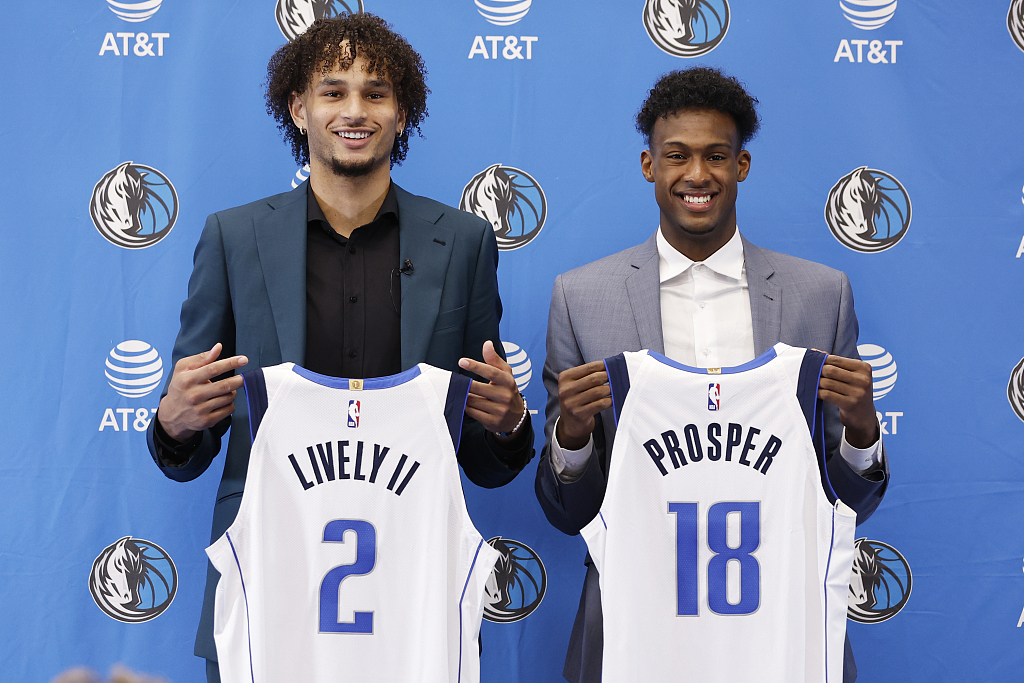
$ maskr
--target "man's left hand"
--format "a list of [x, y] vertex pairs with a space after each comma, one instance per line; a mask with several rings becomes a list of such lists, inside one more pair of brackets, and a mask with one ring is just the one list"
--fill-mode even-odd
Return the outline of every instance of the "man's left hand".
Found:
[[483, 378], [486, 382], [472, 381], [465, 411], [466, 415], [480, 422], [487, 430], [497, 433], [511, 431], [520, 421], [524, 414], [525, 406], [510, 367], [495, 350], [492, 342], [488, 340], [484, 343], [482, 351], [483, 363], [469, 358], [460, 358], [459, 367]]
[[840, 419], [846, 430], [846, 440], [852, 447], [864, 449], [872, 446], [880, 438], [878, 421], [873, 403], [871, 366], [864, 361], [850, 359], [835, 355], [828, 355], [822, 369], [818, 395], [821, 399], [837, 406], [840, 410]]

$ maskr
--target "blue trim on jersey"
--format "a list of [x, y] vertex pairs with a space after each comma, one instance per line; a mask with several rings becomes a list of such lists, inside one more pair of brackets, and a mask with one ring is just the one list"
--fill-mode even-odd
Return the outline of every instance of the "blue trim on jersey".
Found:
[[[401, 373], [383, 377], [363, 379], [363, 390], [372, 390], [389, 388], [403, 384], [422, 374], [418, 365], [411, 368]], [[313, 382], [326, 387], [340, 389], [349, 389], [349, 378], [339, 378], [319, 374], [297, 365], [293, 365], [292, 370], [297, 374]]]
[[828, 574], [831, 564], [835, 538], [835, 519], [836, 511], [833, 503], [831, 523], [830, 548], [825, 570], [825, 579], [823, 587], [824, 601], [824, 633], [825, 645], [824, 649], [825, 657], [825, 683], [829, 683], [828, 674], [828, 628], [829, 622], [828, 613]]
[[822, 488], [833, 506], [838, 498], [828, 476], [825, 443], [824, 415], [823, 402], [818, 396], [821, 373], [828, 354], [814, 350], [806, 350], [798, 378], [797, 396], [804, 416], [807, 421], [812, 443], [816, 454]]
[[243, 596], [246, 606], [247, 641], [249, 648], [250, 672], [251, 680], [255, 681], [252, 659], [251, 634], [251, 629], [249, 625], [249, 608], [247, 600], [247, 593], [245, 587], [244, 578], [234, 545], [229, 533], [225, 530], [225, 535], [227, 538], [233, 554], [239, 572], [239, 576], [243, 591]]
[[459, 603], [459, 622], [460, 626], [459, 641], [459, 669], [458, 680], [461, 681], [462, 651], [462, 634], [463, 630], [462, 609], [462, 605], [469, 582], [473, 574], [474, 568], [484, 541], [482, 539], [479, 543], [466, 579]]
[[625, 356], [621, 353], [603, 361], [605, 366], [613, 402], [613, 414], [617, 426], [624, 402], [630, 387], [630, 381]]
[[243, 373], [243, 385], [245, 390], [248, 408], [249, 418], [250, 439], [254, 442], [259, 427], [268, 407], [268, 397], [265, 378], [262, 368], [257, 369]]
[[599, 511], [599, 516], [603, 525], [607, 531], [608, 527], [606, 521], [603, 516], [603, 512]]
[[451, 373], [444, 411], [444, 415], [452, 441], [454, 449], [457, 453], [460, 443], [463, 420], [472, 380], [467, 376], [456, 373]]
[[777, 357], [777, 353], [773, 346], [756, 358], [739, 366], [717, 368], [721, 372], [709, 373], [707, 368], [699, 368], [686, 365], [673, 360], [657, 352], [649, 350], [646, 352], [654, 359], [668, 366], [688, 372], [707, 375], [714, 374], [733, 374], [747, 371], [764, 365]]

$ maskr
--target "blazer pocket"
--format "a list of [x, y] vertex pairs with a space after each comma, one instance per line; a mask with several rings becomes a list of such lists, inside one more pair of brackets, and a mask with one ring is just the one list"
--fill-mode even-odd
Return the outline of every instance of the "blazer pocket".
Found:
[[435, 323], [434, 332], [437, 333], [460, 327], [464, 324], [466, 312], [466, 306], [462, 306], [452, 310], [439, 313]]

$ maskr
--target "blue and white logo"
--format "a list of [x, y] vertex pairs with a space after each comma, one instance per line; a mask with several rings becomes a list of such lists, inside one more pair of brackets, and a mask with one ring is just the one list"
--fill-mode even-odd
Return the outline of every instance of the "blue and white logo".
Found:
[[506, 361], [511, 367], [519, 391], [523, 392], [529, 384], [532, 377], [532, 364], [525, 350], [512, 342], [502, 341], [502, 345], [506, 356]]
[[524, 543], [498, 536], [486, 541], [501, 554], [486, 582], [484, 598], [484, 619], [498, 623], [507, 623], [524, 619], [539, 606], [546, 592], [547, 580], [545, 567], [538, 554]]
[[862, 360], [870, 364], [872, 368], [872, 377], [873, 399], [877, 401], [887, 395], [895, 385], [897, 378], [897, 365], [891, 354], [882, 347], [874, 344], [860, 344], [857, 348]]
[[113, 13], [126, 22], [136, 23], [145, 21], [152, 17], [160, 8], [162, 0], [143, 0], [139, 2], [117, 2], [114, 0], [107, 0], [108, 6]]
[[727, 34], [730, 22], [730, 9], [728, 0], [646, 0], [643, 16], [643, 23], [650, 38], [658, 48], [671, 55], [683, 58], [693, 58], [706, 54], [716, 48]]
[[119, 394], [128, 398], [140, 398], [149, 394], [160, 385], [164, 372], [162, 360], [155, 348], [146, 342], [139, 340], [127, 340], [119, 344], [110, 351], [106, 360], [104, 373], [110, 386]]
[[155, 168], [127, 161], [122, 163], [104, 175], [94, 187], [90, 204], [90, 215], [96, 228], [105, 239], [119, 247], [130, 249], [140, 249], [154, 245], [168, 235], [175, 223], [178, 213], [178, 196], [170, 180]]
[[178, 579], [175, 566], [169, 555], [155, 543], [141, 539], [126, 536], [105, 548], [94, 561], [90, 574], [89, 589], [96, 604], [104, 613], [116, 620], [127, 623], [140, 623], [156, 618], [169, 607], [176, 593]]
[[308, 179], [311, 171], [309, 164], [305, 164], [304, 166], [297, 170], [291, 182], [291, 187], [294, 189], [304, 182]]
[[893, 617], [904, 608], [910, 597], [913, 581], [910, 565], [898, 550], [883, 542], [861, 538], [855, 541], [854, 560], [849, 591], [848, 618], [859, 623], [871, 624], [883, 622]]
[[276, 20], [280, 30], [289, 43], [305, 32], [314, 21], [318, 19], [338, 17], [342, 14], [362, 13], [364, 9], [362, 0], [356, 0], [352, 2], [341, 0], [277, 0], [275, 12]]
[[897, 0], [840, 0], [840, 6], [845, 17], [856, 27], [863, 30], [874, 30], [883, 26], [894, 16], [897, 5]]
[[521, 248], [537, 237], [544, 225], [546, 218], [546, 197], [538, 182], [523, 170], [495, 163], [472, 178], [463, 191], [459, 208], [478, 215], [492, 224], [500, 250], [512, 250]]
[[842, 177], [830, 190], [824, 214], [827, 223], [834, 236], [845, 246], [853, 250], [865, 253], [874, 253], [886, 250], [896, 245], [906, 234], [911, 222], [912, 208], [909, 196], [902, 184], [893, 176], [883, 171], [862, 166]]
[[489, 23], [500, 26], [508, 26], [516, 23], [526, 16], [530, 9], [533, 0], [473, 0], [479, 12]]
[[1010, 34], [1017, 47], [1024, 51], [1024, 0], [1012, 0], [1008, 11], [1007, 20], [1007, 26]]
[[1010, 404], [1016, 415], [1024, 422], [1024, 357], [1016, 366], [1011, 373], [1007, 388], [1007, 397]]

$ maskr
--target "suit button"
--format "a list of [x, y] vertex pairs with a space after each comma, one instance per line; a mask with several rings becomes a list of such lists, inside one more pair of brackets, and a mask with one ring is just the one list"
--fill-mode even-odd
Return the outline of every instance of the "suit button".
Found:
[[349, 297], [349, 301], [352, 303], [356, 303], [358, 299], [358, 297], [353, 295]]

